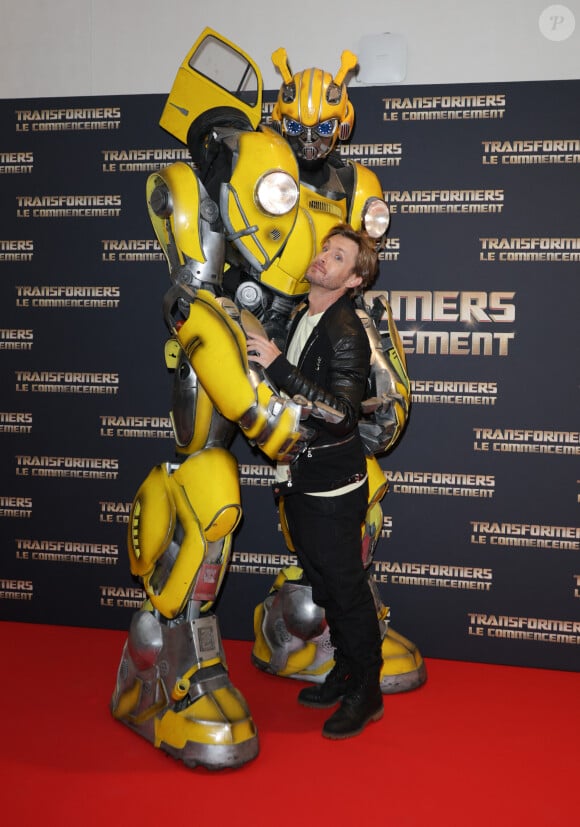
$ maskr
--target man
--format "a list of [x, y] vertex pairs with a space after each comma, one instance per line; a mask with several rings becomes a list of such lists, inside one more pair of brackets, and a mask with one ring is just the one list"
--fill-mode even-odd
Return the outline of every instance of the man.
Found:
[[[369, 370], [370, 351], [367, 336], [350, 300], [350, 294], [369, 285], [377, 272], [377, 253], [368, 237], [344, 224], [334, 227], [323, 241], [322, 248], [311, 263], [305, 276], [311, 287], [306, 305], [292, 323], [285, 357], [274, 342], [258, 335], [248, 334], [248, 352], [282, 391], [293, 397], [299, 395], [315, 405], [306, 423], [317, 432], [307, 451], [282, 470], [285, 474], [274, 490], [281, 496], [280, 508], [297, 555], [312, 588], [313, 601], [324, 609], [335, 651], [335, 665], [323, 684], [302, 689], [298, 701], [307, 706], [327, 708], [341, 701], [340, 706], [325, 723], [321, 734], [332, 739], [345, 738], [359, 734], [368, 723], [383, 716], [383, 702], [379, 684], [381, 664], [381, 639], [375, 606], [361, 559], [361, 528], [367, 507], [368, 488], [364, 450], [357, 425]], [[321, 418], [325, 406], [335, 409]]]

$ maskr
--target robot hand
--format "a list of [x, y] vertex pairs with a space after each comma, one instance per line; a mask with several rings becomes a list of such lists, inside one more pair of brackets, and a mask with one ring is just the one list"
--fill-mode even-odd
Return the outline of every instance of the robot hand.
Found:
[[316, 432], [300, 423], [304, 416], [302, 406], [294, 400], [284, 399], [276, 395], [268, 385], [260, 383], [257, 390], [258, 400], [257, 405], [251, 408], [238, 423], [251, 443], [256, 444], [269, 458], [278, 462], [291, 462], [307, 449]]
[[326, 404], [320, 401], [316, 401], [312, 402], [302, 395], [295, 395], [292, 400], [299, 405], [302, 411], [301, 418], [305, 419], [310, 416], [334, 424], [338, 423], [344, 419], [345, 414]]

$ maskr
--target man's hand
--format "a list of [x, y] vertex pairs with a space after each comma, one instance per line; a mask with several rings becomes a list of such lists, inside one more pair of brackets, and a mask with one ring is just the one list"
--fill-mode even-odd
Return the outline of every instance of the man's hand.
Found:
[[263, 336], [249, 332], [247, 332], [247, 350], [249, 359], [259, 365], [266, 369], [270, 366], [275, 359], [282, 353], [277, 345], [271, 340]]

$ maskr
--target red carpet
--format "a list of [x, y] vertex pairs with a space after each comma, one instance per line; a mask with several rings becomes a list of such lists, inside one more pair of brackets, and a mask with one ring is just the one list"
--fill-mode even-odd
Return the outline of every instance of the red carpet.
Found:
[[125, 632], [0, 622], [0, 639], [3, 665], [0, 692], [3, 716], [0, 756], [2, 824], [9, 825], [52, 825], [81, 827], [150, 824], [297, 826], [322, 825], [446, 825], [450, 827], [564, 825], [578, 823], [580, 759], [580, 674], [428, 659], [428, 683], [413, 693], [385, 698], [385, 717], [356, 738], [339, 742], [324, 740], [318, 732], [328, 712], [304, 709], [294, 701], [302, 683], [263, 675], [250, 664], [250, 643], [226, 640], [225, 646], [232, 679], [246, 697], [259, 728], [261, 751], [257, 759], [241, 769], [216, 772], [188, 770], [112, 719], [108, 706]]

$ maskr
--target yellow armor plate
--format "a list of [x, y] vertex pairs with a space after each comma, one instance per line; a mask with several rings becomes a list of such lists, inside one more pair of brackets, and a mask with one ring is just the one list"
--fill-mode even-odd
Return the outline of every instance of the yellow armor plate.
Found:
[[349, 165], [354, 169], [355, 175], [355, 179], [347, 221], [352, 225], [355, 230], [360, 230], [362, 226], [361, 221], [364, 207], [369, 198], [375, 197], [383, 200], [384, 194], [379, 180], [374, 172], [368, 168], [356, 162], [348, 161]]
[[229, 233], [240, 236], [233, 241], [244, 257], [260, 271], [269, 267], [271, 262], [279, 253], [295, 222], [297, 207], [282, 215], [269, 215], [259, 206], [255, 193], [259, 180], [271, 171], [283, 171], [291, 174], [298, 188], [299, 175], [297, 161], [288, 143], [277, 132], [264, 126], [257, 132], [240, 133], [238, 151], [245, 161], [236, 165], [228, 186], [226, 218]]
[[293, 231], [288, 238], [280, 256], [274, 260], [269, 268], [261, 273], [260, 281], [277, 292], [289, 296], [299, 296], [306, 295], [309, 289], [309, 284], [305, 278], [306, 271], [316, 253], [315, 236], [312, 220], [307, 211], [300, 207], [297, 213]]
[[[173, 474], [169, 474], [166, 466], [158, 466], [152, 470], [138, 491], [131, 512], [128, 533], [128, 546], [131, 571], [142, 579], [144, 588], [153, 606], [166, 617], [175, 617], [181, 612], [188, 598], [197, 573], [204, 559], [208, 542], [220, 539], [233, 532], [241, 516], [239, 484], [236, 459], [224, 449], [212, 448], [202, 453], [193, 455]], [[184, 529], [184, 538], [168, 576], [159, 590], [153, 584], [156, 567], [171, 543], [178, 521]]]
[[192, 456], [182, 464], [173, 475], [173, 480], [184, 488], [184, 493], [195, 498], [195, 509], [197, 517], [203, 529], [206, 539], [210, 542], [218, 540], [233, 532], [241, 516], [239, 479], [237, 461], [226, 449], [212, 448]]
[[190, 316], [176, 333], [177, 337], [202, 385], [218, 410], [230, 421], [237, 422], [247, 410], [255, 404], [255, 393], [247, 374], [248, 368], [245, 338], [241, 329], [208, 291], [199, 290], [194, 301], [190, 306]]
[[[182, 454], [191, 454], [203, 449], [207, 444], [215, 410], [214, 406], [202, 386], [198, 384], [196, 388], [195, 415], [195, 420], [193, 424], [193, 435], [189, 442], [179, 442], [174, 422], [174, 414], [170, 412], [171, 419], [174, 426], [174, 434], [176, 441], [177, 451]], [[179, 359], [183, 351], [179, 342], [176, 338], [171, 338], [165, 344], [165, 362], [168, 369], [174, 371], [178, 369]]]
[[[159, 242], [170, 265], [171, 263], [168, 251], [169, 241], [174, 239], [176, 252], [179, 256], [180, 264], [185, 263], [184, 255], [196, 261], [205, 262], [205, 256], [201, 244], [201, 234], [199, 224], [199, 216], [200, 194], [198, 177], [190, 166], [183, 162], [177, 162], [148, 177], [146, 191], [149, 216]], [[160, 217], [154, 213], [150, 206], [151, 193], [160, 184], [166, 185], [171, 193], [173, 204], [172, 212], [168, 219]]]
[[388, 483], [385, 474], [378, 461], [375, 456], [366, 456], [366, 462], [368, 478], [369, 500], [369, 507], [374, 504], [380, 502], [388, 488]]

